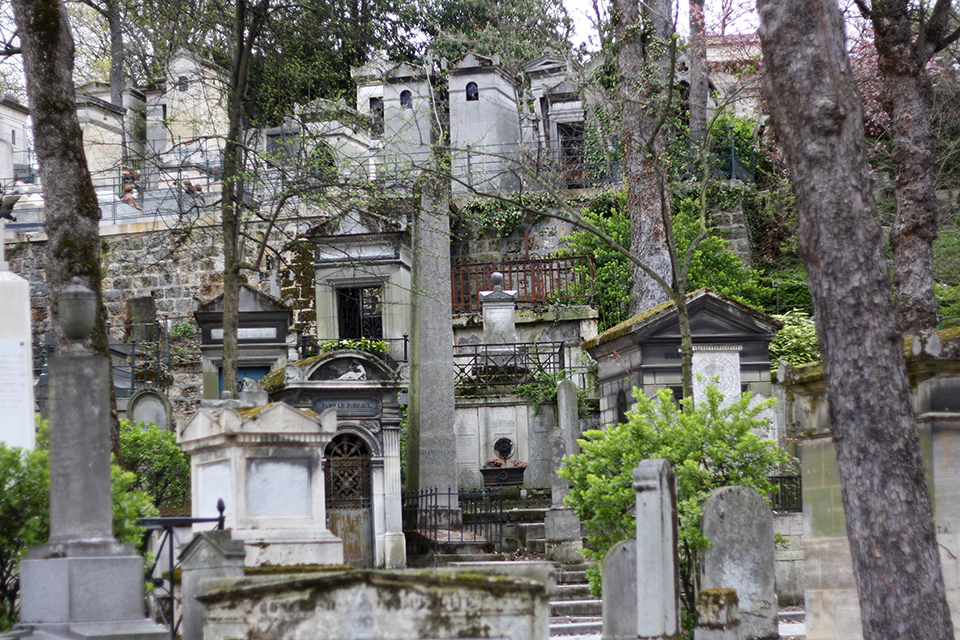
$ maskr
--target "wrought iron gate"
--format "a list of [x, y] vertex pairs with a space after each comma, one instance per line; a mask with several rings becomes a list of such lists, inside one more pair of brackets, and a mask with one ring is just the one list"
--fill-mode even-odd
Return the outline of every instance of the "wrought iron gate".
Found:
[[335, 437], [327, 447], [325, 457], [325, 486], [326, 508], [329, 530], [342, 539], [344, 546], [344, 562], [359, 567], [372, 567], [374, 563], [372, 522], [371, 513], [372, 500], [370, 455], [366, 444], [360, 437], [350, 434], [342, 434]]

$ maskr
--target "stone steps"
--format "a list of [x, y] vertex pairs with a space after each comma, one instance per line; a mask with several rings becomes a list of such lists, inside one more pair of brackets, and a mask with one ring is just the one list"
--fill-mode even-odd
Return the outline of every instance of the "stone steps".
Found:
[[551, 598], [550, 636], [595, 635], [602, 633], [602, 600], [590, 598], [589, 585], [586, 576], [587, 563], [575, 565], [562, 565], [558, 567], [557, 585]]
[[578, 600], [561, 600], [551, 601], [551, 616], [580, 616], [598, 617], [602, 616], [602, 602], [598, 599], [580, 599]]

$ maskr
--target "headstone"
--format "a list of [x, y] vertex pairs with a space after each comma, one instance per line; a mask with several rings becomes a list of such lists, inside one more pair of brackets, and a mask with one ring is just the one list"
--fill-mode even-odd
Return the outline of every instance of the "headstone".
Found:
[[96, 296], [75, 279], [75, 284], [65, 289], [58, 299], [61, 328], [74, 345], [69, 354], [52, 359], [49, 370], [50, 406], [50, 532], [47, 544], [29, 549], [28, 559], [21, 562], [21, 622], [45, 637], [73, 637], [89, 635], [94, 628], [98, 637], [163, 638], [168, 632], [144, 618], [144, 568], [142, 558], [136, 555], [132, 544], [121, 544], [113, 537], [110, 454], [110, 360], [87, 352], [81, 345], [93, 325], [96, 309]]
[[0, 219], [0, 298], [3, 302], [0, 306], [0, 417], [0, 441], [9, 447], [19, 447], [31, 449], [35, 446], [35, 431], [32, 359], [32, 344], [30, 287], [28, 281], [10, 271], [4, 255], [5, 232], [4, 222]]
[[224, 580], [234, 578], [242, 578], [244, 574], [245, 545], [241, 540], [233, 540], [229, 530], [218, 530], [197, 533], [186, 547], [181, 551], [182, 617], [181, 627], [183, 640], [203, 640], [203, 606], [195, 599], [198, 594]]
[[738, 600], [736, 591], [732, 589], [706, 589], [699, 592], [696, 605], [696, 621], [694, 631], [694, 640], [741, 640], [738, 613]]
[[736, 590], [739, 601], [739, 613], [741, 636], [744, 640], [762, 640], [776, 638], [778, 633], [778, 608], [775, 590], [775, 572], [776, 562], [772, 512], [768, 503], [757, 491], [749, 487], [731, 486], [714, 490], [703, 504], [703, 534], [712, 544], [704, 553], [700, 583], [702, 589], [728, 588]]
[[637, 623], [637, 607], [638, 603], [637, 584], [637, 546], [635, 540], [625, 540], [615, 545], [604, 555], [602, 581], [602, 640], [636, 640], [638, 636]]
[[484, 291], [479, 293], [483, 317], [484, 343], [489, 344], [507, 344], [512, 345], [517, 342], [515, 322], [515, 311], [518, 292], [514, 290], [504, 291], [502, 287], [503, 275], [499, 272], [495, 272], [490, 276], [495, 288], [491, 291]]
[[551, 491], [552, 505], [545, 518], [545, 553], [548, 560], [569, 564], [583, 563], [581, 523], [570, 508], [566, 507], [563, 502], [569, 492], [569, 481], [559, 476], [555, 471], [561, 467], [564, 456], [576, 453], [576, 435], [579, 431], [579, 420], [577, 410], [577, 387], [571, 380], [563, 380], [558, 384], [557, 403], [558, 426], [553, 430], [551, 444], [552, 460]]
[[693, 345], [692, 372], [694, 376], [694, 403], [697, 404], [706, 399], [706, 387], [711, 384], [715, 384], [717, 389], [724, 397], [722, 406], [727, 406], [741, 397], [740, 355], [741, 345], [719, 344]]
[[156, 321], [156, 304], [153, 296], [143, 296], [128, 300], [128, 313], [131, 325], [130, 340], [138, 342], [154, 342], [158, 339]]
[[636, 492], [637, 554], [637, 630], [639, 638], [660, 638], [676, 636], [679, 632], [679, 606], [677, 538], [676, 478], [668, 460], [641, 460], [633, 473], [633, 485]]
[[127, 405], [127, 417], [134, 422], [154, 423], [163, 430], [172, 430], [172, 408], [169, 398], [163, 393], [153, 388], [145, 388], [139, 390], [130, 396]]
[[[455, 387], [449, 245], [449, 185], [440, 180], [425, 179], [419, 214], [414, 221], [413, 306], [407, 448], [407, 487], [414, 490], [435, 488], [443, 492], [457, 489], [457, 462], [455, 422]], [[440, 504], [441, 508], [457, 509], [457, 504]]]

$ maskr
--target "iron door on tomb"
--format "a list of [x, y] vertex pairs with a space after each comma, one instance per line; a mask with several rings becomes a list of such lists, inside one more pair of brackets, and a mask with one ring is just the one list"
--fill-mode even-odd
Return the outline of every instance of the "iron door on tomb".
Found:
[[374, 563], [371, 509], [371, 470], [369, 448], [360, 437], [350, 434], [342, 434], [335, 437], [326, 448], [325, 461], [325, 478], [326, 512], [330, 531], [342, 539], [344, 547], [344, 563], [358, 567], [372, 567]]

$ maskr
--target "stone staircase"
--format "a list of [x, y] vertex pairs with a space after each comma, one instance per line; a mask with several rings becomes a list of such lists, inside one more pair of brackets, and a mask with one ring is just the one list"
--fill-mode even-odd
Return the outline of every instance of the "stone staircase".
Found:
[[591, 598], [586, 574], [587, 563], [578, 565], [561, 565], [558, 569], [556, 590], [551, 602], [550, 636], [587, 635], [599, 635], [602, 631], [602, 600]]

